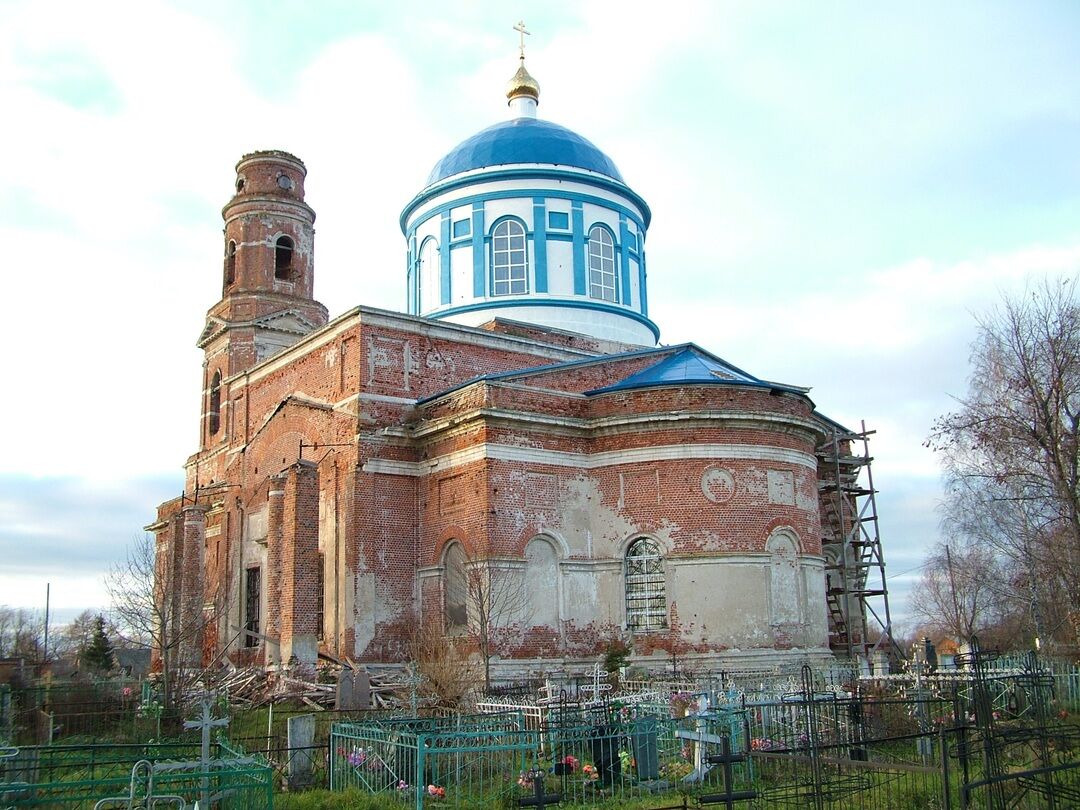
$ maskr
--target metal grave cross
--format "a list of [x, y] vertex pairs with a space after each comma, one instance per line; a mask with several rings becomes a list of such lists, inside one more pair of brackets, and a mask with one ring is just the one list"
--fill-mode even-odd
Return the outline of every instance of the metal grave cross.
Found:
[[550, 794], [545, 794], [543, 784], [545, 772], [538, 769], [529, 772], [533, 787], [533, 796], [520, 798], [518, 802], [519, 806], [526, 807], [534, 807], [542, 810], [551, 805], [556, 805], [562, 802], [562, 793]]
[[200, 762], [202, 775], [201, 796], [201, 803], [203, 807], [209, 807], [209, 771], [211, 762], [210, 753], [210, 734], [212, 728], [226, 726], [229, 722], [229, 718], [213, 718], [212, 713], [215, 697], [209, 693], [204, 693], [200, 700], [201, 715], [196, 720], [184, 721], [184, 729], [201, 729], [201, 741]]
[[721, 743], [722, 754], [706, 756], [706, 762], [712, 765], [723, 765], [723, 792], [714, 794], [703, 794], [698, 797], [700, 805], [724, 804], [728, 810], [733, 810], [736, 801], [747, 801], [757, 798], [759, 794], [754, 790], [733, 791], [733, 764], [745, 761], [748, 755], [742, 753], [732, 753], [729, 740], [724, 737]]
[[704, 745], [708, 744], [721, 746], [728, 741], [728, 737], [710, 733], [704, 730], [704, 722], [699, 720], [696, 730], [675, 729], [675, 738], [695, 743], [694, 760], [694, 769], [688, 777], [686, 781], [701, 782], [709, 769], [704, 752]]
[[675, 729], [675, 737], [694, 743], [694, 770], [687, 778], [691, 781], [702, 781], [709, 769], [705, 760], [705, 744], [721, 745], [729, 738], [707, 732], [707, 727], [704, 712], [709, 708], [708, 696], [703, 696], [699, 701], [699, 711], [694, 730]]

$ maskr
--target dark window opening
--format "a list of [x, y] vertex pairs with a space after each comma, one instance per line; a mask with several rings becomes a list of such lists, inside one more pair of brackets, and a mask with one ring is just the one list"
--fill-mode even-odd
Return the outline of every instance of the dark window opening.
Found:
[[320, 552], [317, 557], [316, 598], [316, 624], [317, 638], [321, 640], [324, 639], [324, 615], [325, 593], [324, 571], [325, 561], [324, 554]]
[[245, 185], [245, 179], [243, 176], [239, 176], [236, 181], [236, 189], [237, 193], [243, 192]]
[[235, 269], [236, 247], [235, 241], [230, 240], [227, 245], [225, 261], [225, 266], [224, 283], [226, 288], [232, 285], [235, 281]]
[[261, 568], [248, 568], [246, 572], [245, 595], [245, 633], [243, 647], [255, 647], [259, 644], [260, 622], [261, 587]]
[[293, 262], [294, 244], [292, 239], [287, 236], [280, 236], [275, 243], [275, 278], [280, 280], [293, 281]]
[[210, 389], [208, 415], [209, 417], [209, 432], [211, 436], [215, 435], [220, 428], [221, 382], [221, 376], [220, 371], [216, 371], [212, 380]]

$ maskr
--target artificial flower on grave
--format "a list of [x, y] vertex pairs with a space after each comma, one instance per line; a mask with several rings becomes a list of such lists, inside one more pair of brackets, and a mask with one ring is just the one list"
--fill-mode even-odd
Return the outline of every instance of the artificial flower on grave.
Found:
[[752, 738], [750, 745], [751, 750], [756, 751], [766, 751], [783, 748], [783, 744], [774, 740], [767, 738]]
[[569, 773], [574, 773], [578, 768], [579, 762], [573, 755], [566, 755], [562, 761], [565, 771]]
[[695, 697], [692, 693], [684, 691], [679, 691], [672, 693], [670, 700], [670, 705], [672, 716], [676, 718], [685, 716], [690, 713], [691, 707], [696, 707], [697, 702]]
[[347, 754], [346, 761], [352, 766], [358, 768], [364, 765], [367, 760], [367, 752], [362, 748], [356, 748]]
[[587, 763], [582, 766], [582, 774], [590, 780], [594, 780], [598, 778], [598, 772], [594, 765]]
[[404, 780], [402, 779], [397, 782], [397, 790], [402, 791], [406, 791], [410, 789], [410, 785]]
[[445, 799], [446, 795], [446, 791], [443, 787], [432, 784], [428, 784], [427, 791], [432, 798], [439, 799]]

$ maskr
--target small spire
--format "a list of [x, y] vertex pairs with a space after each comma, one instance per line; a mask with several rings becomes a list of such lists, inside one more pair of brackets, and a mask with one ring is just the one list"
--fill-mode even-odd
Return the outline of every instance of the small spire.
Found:
[[508, 84], [506, 94], [509, 105], [515, 117], [528, 117], [535, 118], [540, 89], [539, 84], [529, 73], [525, 67], [524, 42], [524, 37], [531, 34], [526, 29], [523, 21], [519, 21], [513, 28], [520, 34], [519, 49], [519, 68]]

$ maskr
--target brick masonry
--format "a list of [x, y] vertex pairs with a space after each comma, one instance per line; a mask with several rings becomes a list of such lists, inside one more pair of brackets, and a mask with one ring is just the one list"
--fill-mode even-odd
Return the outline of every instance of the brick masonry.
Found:
[[[647, 352], [525, 324], [495, 322], [475, 329], [360, 306], [329, 322], [313, 296], [313, 213], [303, 200], [302, 163], [285, 153], [256, 153], [237, 164], [245, 184], [225, 209], [226, 239], [241, 245], [199, 342], [206, 361], [199, 450], [186, 461], [186, 497], [160, 505], [155, 529], [165, 581], [182, 583], [182, 615], [202, 608], [216, 644], [238, 660], [315, 662], [318, 651], [369, 663], [395, 662], [407, 655], [410, 636], [420, 621], [445, 622], [446, 552], [459, 543], [474, 565], [495, 559], [523, 598], [503, 617], [494, 652], [499, 673], [582, 664], [627, 630], [625, 556], [635, 538], [648, 537], [663, 554], [666, 628], [634, 638], [635, 652], [645, 664], [676, 654], [722, 662], [767, 662], [829, 655], [816, 446], [828, 430], [808, 398], [796, 392], [717, 383], [592, 393], [667, 358], [675, 347]], [[245, 570], [261, 568], [260, 639], [252, 649], [239, 634], [246, 617]], [[297, 247], [292, 282], [274, 277], [274, 238], [289, 233]], [[287, 191], [276, 184], [283, 174], [295, 180]]]

